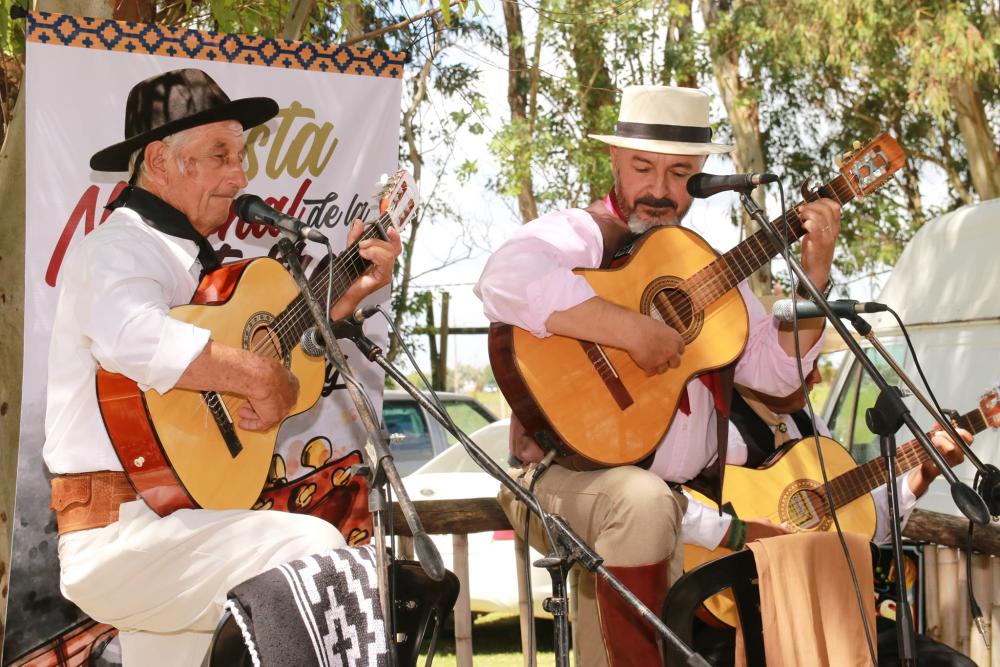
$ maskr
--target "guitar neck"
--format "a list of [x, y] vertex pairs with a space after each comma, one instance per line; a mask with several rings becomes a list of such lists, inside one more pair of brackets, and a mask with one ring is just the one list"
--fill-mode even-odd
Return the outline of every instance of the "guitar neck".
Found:
[[[360, 241], [373, 238], [383, 238], [385, 234], [384, 226], [389, 218], [383, 215], [363, 233], [360, 239], [320, 270], [314, 271], [308, 280], [312, 292], [321, 302], [325, 302], [332, 283], [331, 304], [336, 303], [346, 292], [353, 282], [371, 266], [371, 262], [360, 256], [357, 248]], [[291, 301], [284, 311], [277, 316], [273, 329], [278, 336], [283, 350], [290, 350], [298, 344], [304, 332], [315, 324], [302, 294], [300, 294]]]
[[[695, 310], [702, 310], [720, 298], [766, 264], [781, 251], [766, 230], [761, 229], [715, 260], [685, 280], [680, 287], [690, 296]], [[844, 205], [855, 197], [855, 193], [845, 177], [841, 175], [818, 188], [809, 199], [810, 201], [822, 197], [831, 198]], [[783, 215], [770, 222], [789, 244], [804, 236], [806, 232], [796, 211], [796, 207], [792, 207]]]
[[[843, 506], [886, 483], [888, 478], [883, 459], [878, 457], [830, 480], [830, 487], [835, 507]], [[930, 457], [917, 440], [911, 440], [897, 448], [897, 473], [902, 474], [926, 462]], [[957, 418], [955, 426], [965, 429], [974, 434], [987, 429], [989, 423], [979, 407], [972, 411]]]

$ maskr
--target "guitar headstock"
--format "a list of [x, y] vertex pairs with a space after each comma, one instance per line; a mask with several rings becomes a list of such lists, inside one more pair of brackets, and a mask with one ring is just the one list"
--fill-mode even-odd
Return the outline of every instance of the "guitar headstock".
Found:
[[414, 215], [419, 202], [419, 193], [412, 176], [406, 169], [400, 169], [391, 177], [384, 176], [376, 197], [379, 202], [379, 212], [398, 232]]
[[882, 133], [862, 147], [859, 142], [855, 142], [854, 150], [846, 154], [840, 166], [840, 171], [855, 196], [861, 198], [877, 190], [905, 165], [905, 153], [895, 138], [886, 133]]
[[992, 428], [1000, 428], [1000, 383], [984, 394], [980, 399], [979, 406], [981, 412], [988, 426]]

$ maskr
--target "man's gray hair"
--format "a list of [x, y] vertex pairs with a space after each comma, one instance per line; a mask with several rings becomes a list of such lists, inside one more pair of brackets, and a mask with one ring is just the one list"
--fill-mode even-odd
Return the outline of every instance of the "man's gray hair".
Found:
[[[161, 141], [169, 147], [171, 156], [176, 158], [179, 171], [183, 174], [186, 168], [178, 152], [189, 141], [193, 138], [194, 128], [190, 128], [164, 137]], [[147, 147], [144, 146], [133, 152], [129, 160], [128, 170], [130, 174], [134, 173], [136, 163]], [[147, 175], [145, 159], [139, 166], [139, 173], [134, 183], [138, 185], [144, 180]]]

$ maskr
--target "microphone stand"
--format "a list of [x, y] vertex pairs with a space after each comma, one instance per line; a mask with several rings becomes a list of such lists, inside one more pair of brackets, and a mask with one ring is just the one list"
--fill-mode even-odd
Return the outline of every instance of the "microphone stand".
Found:
[[367, 437], [364, 449], [369, 481], [369, 509], [372, 513], [377, 564], [379, 595], [385, 624], [390, 665], [397, 665], [393, 624], [394, 612], [388, 573], [390, 565], [386, 545], [386, 520], [391, 518], [383, 486], [388, 481], [397, 497], [408, 525], [414, 537], [415, 549], [423, 569], [435, 581], [443, 580], [445, 571], [439, 553], [423, 529], [419, 518], [403, 485], [387, 445], [387, 438], [370, 409], [365, 395], [350, 373], [350, 368], [332, 330], [329, 315], [314, 294], [305, 275], [290, 237], [296, 240], [297, 234], [283, 230], [276, 246], [298, 285], [323, 340], [326, 360], [344, 376], [348, 393], [367, 432]]
[[568, 607], [566, 575], [575, 562], [605, 581], [647, 622], [663, 637], [669, 649], [684, 658], [684, 664], [700, 667], [709, 667], [708, 663], [688, 646], [603, 565], [603, 560], [561, 517], [545, 512], [536, 498], [520, 485], [472, 440], [444, 413], [384, 357], [381, 348], [365, 336], [359, 323], [346, 318], [335, 323], [336, 335], [352, 340], [366, 358], [380, 366], [436, 420], [459, 441], [476, 464], [506, 487], [522, 503], [539, 518], [553, 537], [551, 547], [556, 552], [536, 562], [534, 566], [547, 568], [552, 578], [552, 597], [546, 600], [546, 609], [554, 616], [555, 663], [557, 667], [569, 667], [569, 634], [567, 613]]
[[[961, 482], [915, 421], [903, 402], [898, 388], [890, 385], [854, 339], [841, 320], [831, 309], [828, 302], [806, 273], [797, 259], [789, 253], [785, 258], [790, 270], [798, 277], [800, 285], [805, 287], [814, 303], [818, 306], [880, 391], [874, 407], [867, 411], [866, 420], [871, 430], [879, 434], [888, 475], [887, 487], [890, 513], [892, 538], [897, 572], [903, 572], [902, 549], [902, 534], [896, 490], [895, 467], [895, 433], [901, 425], [905, 424], [951, 485], [952, 497], [962, 513], [972, 521], [981, 525], [988, 524], [990, 517], [986, 504], [969, 486]], [[915, 639], [909, 610], [901, 578], [897, 599], [897, 626], [900, 662], [904, 665], [915, 665]], [[740, 189], [740, 200], [745, 210], [769, 235], [778, 249], [786, 246], [786, 240], [774, 227], [750, 195], [751, 188]]]

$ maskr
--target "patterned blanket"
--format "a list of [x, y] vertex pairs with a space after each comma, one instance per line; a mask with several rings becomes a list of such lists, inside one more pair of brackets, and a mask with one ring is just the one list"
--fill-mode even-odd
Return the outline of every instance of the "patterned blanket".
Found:
[[241, 584], [230, 591], [226, 606], [240, 627], [255, 667], [380, 667], [389, 665], [386, 631], [378, 595], [374, 546], [342, 548], [292, 561], [263, 573]]

